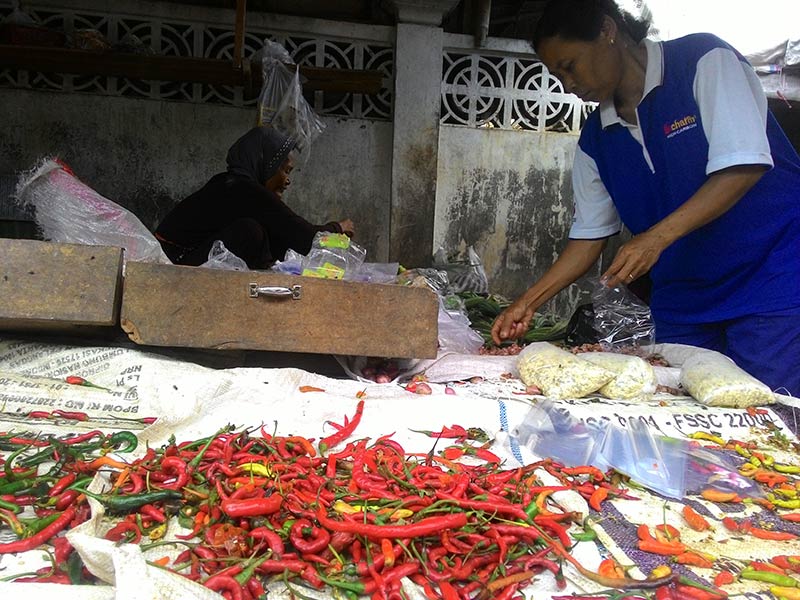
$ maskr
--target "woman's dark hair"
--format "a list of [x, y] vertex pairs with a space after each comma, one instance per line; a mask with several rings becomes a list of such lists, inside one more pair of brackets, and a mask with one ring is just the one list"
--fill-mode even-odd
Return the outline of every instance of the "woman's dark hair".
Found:
[[542, 15], [537, 24], [532, 41], [534, 48], [537, 48], [542, 40], [557, 36], [569, 40], [592, 41], [600, 34], [604, 17], [608, 16], [614, 20], [620, 30], [625, 31], [637, 44], [645, 37], [650, 26], [650, 21], [637, 19], [630, 14], [621, 10], [613, 0], [550, 0], [546, 5]]

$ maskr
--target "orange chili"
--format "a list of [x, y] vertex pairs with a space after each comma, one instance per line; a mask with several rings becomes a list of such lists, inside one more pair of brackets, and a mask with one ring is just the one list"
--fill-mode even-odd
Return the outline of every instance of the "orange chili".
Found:
[[690, 528], [696, 531], [704, 531], [710, 529], [711, 527], [710, 523], [701, 515], [695, 511], [690, 505], [684, 505], [682, 511], [683, 516]]

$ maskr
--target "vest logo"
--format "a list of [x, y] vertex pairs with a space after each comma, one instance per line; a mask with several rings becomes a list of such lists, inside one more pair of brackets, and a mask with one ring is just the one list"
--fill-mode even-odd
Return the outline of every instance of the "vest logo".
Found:
[[689, 130], [697, 126], [698, 119], [696, 115], [686, 115], [685, 117], [675, 120], [671, 123], [664, 124], [663, 128], [665, 136], [669, 139], [679, 134]]

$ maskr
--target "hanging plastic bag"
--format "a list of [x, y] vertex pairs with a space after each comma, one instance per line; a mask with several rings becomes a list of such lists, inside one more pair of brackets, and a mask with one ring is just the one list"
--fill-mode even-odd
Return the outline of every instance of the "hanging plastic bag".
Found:
[[708, 350], [700, 350], [687, 357], [682, 365], [680, 379], [682, 385], [692, 397], [705, 405], [742, 408], [769, 404], [775, 402], [775, 396], [770, 388], [738, 367], [733, 360], [722, 354]]
[[245, 261], [227, 249], [221, 240], [215, 240], [209, 253], [207, 261], [199, 266], [207, 268], [226, 270], [244, 271], [248, 271], [249, 269]]
[[573, 398], [580, 398], [597, 391], [615, 377], [613, 373], [582, 358], [546, 342], [534, 342], [525, 347], [519, 355], [517, 365], [521, 380], [528, 386], [533, 385], [537, 386], [545, 396], [558, 399]]
[[258, 125], [270, 126], [296, 140], [298, 148], [304, 157], [308, 156], [312, 142], [324, 131], [325, 125], [303, 96], [299, 70], [284, 47], [280, 44], [266, 39], [263, 48], [259, 53], [262, 67], [263, 82], [258, 101]]
[[449, 255], [441, 246], [434, 255], [433, 262], [434, 267], [447, 273], [449, 284], [448, 293], [452, 294], [464, 292], [473, 292], [479, 294], [488, 294], [488, 279], [479, 256], [471, 245], [466, 250], [466, 255]]
[[24, 207], [33, 206], [35, 210], [35, 221], [45, 239], [52, 242], [92, 245], [112, 246], [125, 248], [125, 260], [171, 264], [158, 241], [134, 214], [101, 195], [75, 177], [71, 170], [66, 164], [48, 157], [30, 171], [21, 175], [15, 193], [15, 199]]

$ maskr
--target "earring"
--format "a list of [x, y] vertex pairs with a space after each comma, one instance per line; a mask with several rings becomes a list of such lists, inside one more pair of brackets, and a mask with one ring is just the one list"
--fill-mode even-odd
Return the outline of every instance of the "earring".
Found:
[[610, 45], [614, 45], [615, 44], [615, 40], [616, 39], [612, 38], [610, 40]]

